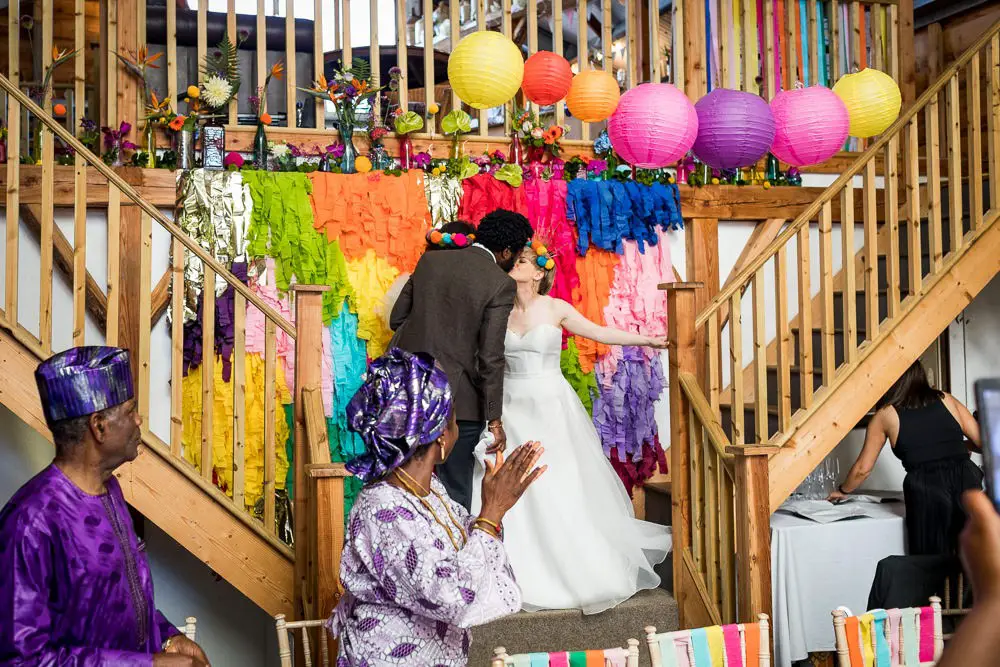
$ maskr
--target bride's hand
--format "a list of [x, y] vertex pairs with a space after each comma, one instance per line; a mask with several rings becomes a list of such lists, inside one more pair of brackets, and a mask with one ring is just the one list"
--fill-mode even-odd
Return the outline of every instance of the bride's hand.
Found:
[[648, 337], [645, 346], [656, 349], [665, 349], [670, 345], [666, 337]]
[[517, 448], [505, 461], [502, 452], [497, 452], [496, 463], [491, 463], [487, 458], [485, 462], [486, 472], [482, 485], [482, 510], [479, 516], [499, 524], [508, 510], [516, 503], [527, 488], [546, 471], [547, 466], [535, 466], [544, 450], [538, 442], [529, 442]]

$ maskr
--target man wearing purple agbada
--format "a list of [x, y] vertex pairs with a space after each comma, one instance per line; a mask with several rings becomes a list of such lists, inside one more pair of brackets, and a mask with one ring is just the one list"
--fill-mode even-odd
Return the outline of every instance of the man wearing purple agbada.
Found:
[[0, 665], [70, 665], [81, 667], [101, 665], [202, 667], [209, 664], [200, 646], [183, 636], [155, 607], [150, 570], [113, 470], [138, 456], [141, 419], [136, 410], [128, 351], [110, 347], [75, 347], [41, 362], [35, 374], [44, 413], [56, 445], [55, 461], [20, 488], [0, 512]]

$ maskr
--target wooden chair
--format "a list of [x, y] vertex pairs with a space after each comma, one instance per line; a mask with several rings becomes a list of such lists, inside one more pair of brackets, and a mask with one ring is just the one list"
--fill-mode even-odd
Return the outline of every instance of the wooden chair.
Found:
[[185, 620], [185, 625], [177, 628], [182, 634], [192, 641], [196, 641], [196, 617], [187, 617]]
[[[866, 654], [876, 656], [875, 664], [880, 664], [877, 659], [879, 645], [889, 652], [891, 663], [906, 667], [914, 667], [936, 665], [943, 651], [941, 599], [935, 596], [930, 598], [930, 606], [918, 609], [892, 610], [875, 610], [893, 614], [898, 611], [903, 617], [894, 636], [888, 619], [880, 624], [866, 620], [865, 616], [853, 617], [848, 609], [840, 608], [832, 612], [835, 636], [838, 667], [864, 667]], [[907, 618], [915, 618], [916, 627], [911, 631], [918, 644], [915, 658], [905, 639]], [[920, 639], [926, 634], [920, 626], [921, 618], [929, 615], [932, 623], [929, 644]], [[871, 640], [866, 646], [863, 640], [865, 625], [871, 628]], [[881, 643], [876, 631], [881, 626]], [[908, 662], [907, 653], [911, 656]]]
[[313, 628], [319, 628], [320, 652], [318, 666], [323, 667], [330, 667], [329, 644], [328, 633], [323, 626], [327, 620], [315, 620], [286, 622], [284, 614], [279, 614], [275, 617], [281, 667], [292, 667], [292, 647], [295, 638], [290, 639], [290, 635], [296, 630], [301, 630], [302, 645], [305, 667], [313, 667], [313, 661], [309, 636], [309, 631]]
[[[945, 581], [944, 596], [944, 600], [942, 608], [942, 617], [955, 617], [954, 627], [957, 627], [960, 618], [968, 614], [970, 610], [965, 603], [967, 590], [965, 585], [964, 574], [960, 572], [954, 578], [949, 576]], [[943, 639], [946, 641], [951, 638], [952, 634], [943, 634]]]
[[[765, 614], [759, 614], [757, 623], [709, 627], [691, 630], [685, 630], [658, 634], [654, 626], [645, 627], [646, 639], [652, 667], [666, 667], [679, 664], [677, 652], [686, 654], [688, 664], [694, 667], [701, 667], [710, 663], [696, 661], [695, 639], [700, 632], [721, 634], [724, 648], [728, 637], [732, 637], [742, 653], [743, 664], [749, 667], [770, 667], [770, 644], [769, 617]], [[672, 650], [673, 654], [665, 653]]]
[[[579, 652], [589, 654], [594, 653], [603, 654], [603, 664], [607, 667], [638, 667], [639, 651], [639, 641], [635, 639], [628, 639], [627, 644], [628, 648], [614, 648], [603, 650]], [[491, 661], [491, 667], [511, 667], [515, 665], [524, 665], [535, 664], [530, 661], [531, 656], [538, 656], [539, 654], [522, 654], [508, 655], [504, 647], [497, 647], [494, 651], [494, 656]], [[542, 654], [545, 658], [545, 665], [570, 665], [569, 658], [571, 652], [551, 652]], [[590, 658], [586, 664], [591, 664]]]

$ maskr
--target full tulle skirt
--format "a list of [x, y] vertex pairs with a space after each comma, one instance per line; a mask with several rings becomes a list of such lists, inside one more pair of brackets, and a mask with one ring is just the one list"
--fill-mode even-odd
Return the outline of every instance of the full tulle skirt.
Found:
[[[526, 376], [507, 374], [504, 389], [503, 422], [508, 440], [508, 451], [528, 441], [539, 441], [545, 449], [540, 462], [549, 467], [543, 476], [534, 483], [504, 519], [504, 539], [509, 559], [522, 591], [525, 611], [577, 608], [588, 614], [598, 613], [625, 601], [639, 591], [657, 587], [661, 580], [652, 568], [664, 560], [671, 548], [670, 528], [635, 519], [632, 503], [622, 483], [604, 454], [592, 421], [569, 384], [556, 369]], [[481, 442], [477, 450], [473, 514], [478, 512], [486, 442]]]

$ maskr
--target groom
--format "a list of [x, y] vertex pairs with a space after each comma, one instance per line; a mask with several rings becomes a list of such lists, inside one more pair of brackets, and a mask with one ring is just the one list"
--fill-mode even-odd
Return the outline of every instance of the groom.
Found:
[[392, 309], [390, 324], [395, 333], [391, 345], [412, 352], [430, 353], [447, 373], [454, 397], [459, 436], [453, 452], [437, 471], [451, 498], [470, 509], [475, 450], [486, 423], [495, 440], [488, 453], [505, 449], [506, 439], [501, 420], [503, 398], [504, 346], [508, 317], [512, 309], [516, 290], [515, 282], [506, 274], [512, 269], [519, 254], [532, 237], [533, 229], [525, 216], [499, 208], [483, 218], [475, 234], [475, 243], [466, 249], [424, 253]]

